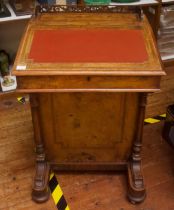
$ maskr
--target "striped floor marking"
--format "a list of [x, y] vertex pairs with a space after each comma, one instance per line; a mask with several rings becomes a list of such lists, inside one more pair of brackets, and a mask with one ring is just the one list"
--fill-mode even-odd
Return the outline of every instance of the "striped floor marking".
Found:
[[166, 114], [163, 114], [156, 116], [152, 118], [148, 118], [144, 120], [144, 124], [146, 125], [147, 124], [152, 124], [162, 121], [160, 120], [165, 120], [166, 118]]
[[70, 210], [63, 194], [63, 191], [61, 189], [56, 177], [54, 173], [51, 173], [50, 176], [49, 185], [52, 196], [55, 204], [58, 210]]
[[17, 99], [19, 103], [24, 104], [26, 103], [25, 97], [18, 97]]

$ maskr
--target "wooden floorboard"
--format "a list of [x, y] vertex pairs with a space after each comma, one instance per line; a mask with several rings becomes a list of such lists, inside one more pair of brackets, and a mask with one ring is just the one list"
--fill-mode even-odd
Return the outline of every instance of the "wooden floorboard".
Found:
[[[147, 192], [147, 198], [142, 204], [134, 205], [130, 204], [126, 198], [126, 174], [118, 173], [99, 174], [91, 173], [92, 174], [84, 173], [60, 173], [56, 175], [71, 210], [174, 210], [174, 152], [161, 137], [161, 133], [163, 122], [152, 125], [146, 125], [144, 129], [144, 135], [143, 139], [144, 143], [143, 156], [143, 168]], [[29, 104], [23, 105], [18, 103], [16, 99], [17, 95], [7, 97], [0, 98], [0, 184], [0, 210], [55, 210], [56, 208], [52, 199], [43, 204], [36, 204], [31, 199], [31, 193], [32, 181], [34, 173], [34, 169], [35, 153], [33, 141], [33, 132], [31, 120], [31, 116]]]

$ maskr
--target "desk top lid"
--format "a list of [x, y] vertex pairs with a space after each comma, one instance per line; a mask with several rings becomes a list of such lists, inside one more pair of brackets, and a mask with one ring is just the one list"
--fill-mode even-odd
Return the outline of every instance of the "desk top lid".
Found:
[[135, 14], [107, 13], [56, 13], [51, 14], [47, 13], [38, 16], [30, 21], [22, 40], [16, 59], [13, 71], [15, 75], [95, 75], [165, 75], [162, 70], [158, 52], [155, 45], [151, 29], [145, 17], [140, 21]]

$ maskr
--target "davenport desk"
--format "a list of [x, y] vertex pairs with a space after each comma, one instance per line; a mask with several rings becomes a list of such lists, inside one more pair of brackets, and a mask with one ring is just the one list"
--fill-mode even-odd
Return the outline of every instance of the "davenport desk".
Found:
[[138, 14], [130, 13], [124, 11], [115, 12], [113, 8], [104, 7], [103, 12], [95, 12], [102, 10], [100, 7], [77, 8], [73, 10], [66, 7], [55, 6], [49, 7], [44, 6], [37, 9], [37, 15], [29, 23], [20, 45], [14, 65], [13, 74], [17, 76], [18, 91], [30, 94], [31, 107], [36, 147], [36, 173], [33, 186], [32, 196], [35, 201], [40, 202], [47, 200], [49, 196], [48, 183], [50, 169], [59, 170], [113, 170], [125, 170], [128, 174], [128, 198], [133, 202], [142, 202], [146, 196], [143, 178], [141, 164], [142, 132], [147, 93], [159, 90], [161, 76], [166, 74], [162, 69], [152, 32], [146, 17], [140, 18]]

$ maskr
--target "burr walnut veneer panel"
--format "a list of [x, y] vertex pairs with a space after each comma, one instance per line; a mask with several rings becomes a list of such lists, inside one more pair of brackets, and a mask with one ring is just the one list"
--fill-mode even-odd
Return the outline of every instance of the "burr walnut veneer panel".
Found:
[[134, 138], [134, 134], [136, 127], [136, 123], [138, 107], [139, 94], [135, 93], [50, 93], [52, 94], [45, 93], [39, 95], [39, 107], [41, 118], [42, 133], [47, 155], [49, 161], [66, 162], [85, 162], [83, 161], [91, 162], [95, 161], [96, 162], [123, 161], [125, 162], [130, 155], [131, 151], [131, 146]]

